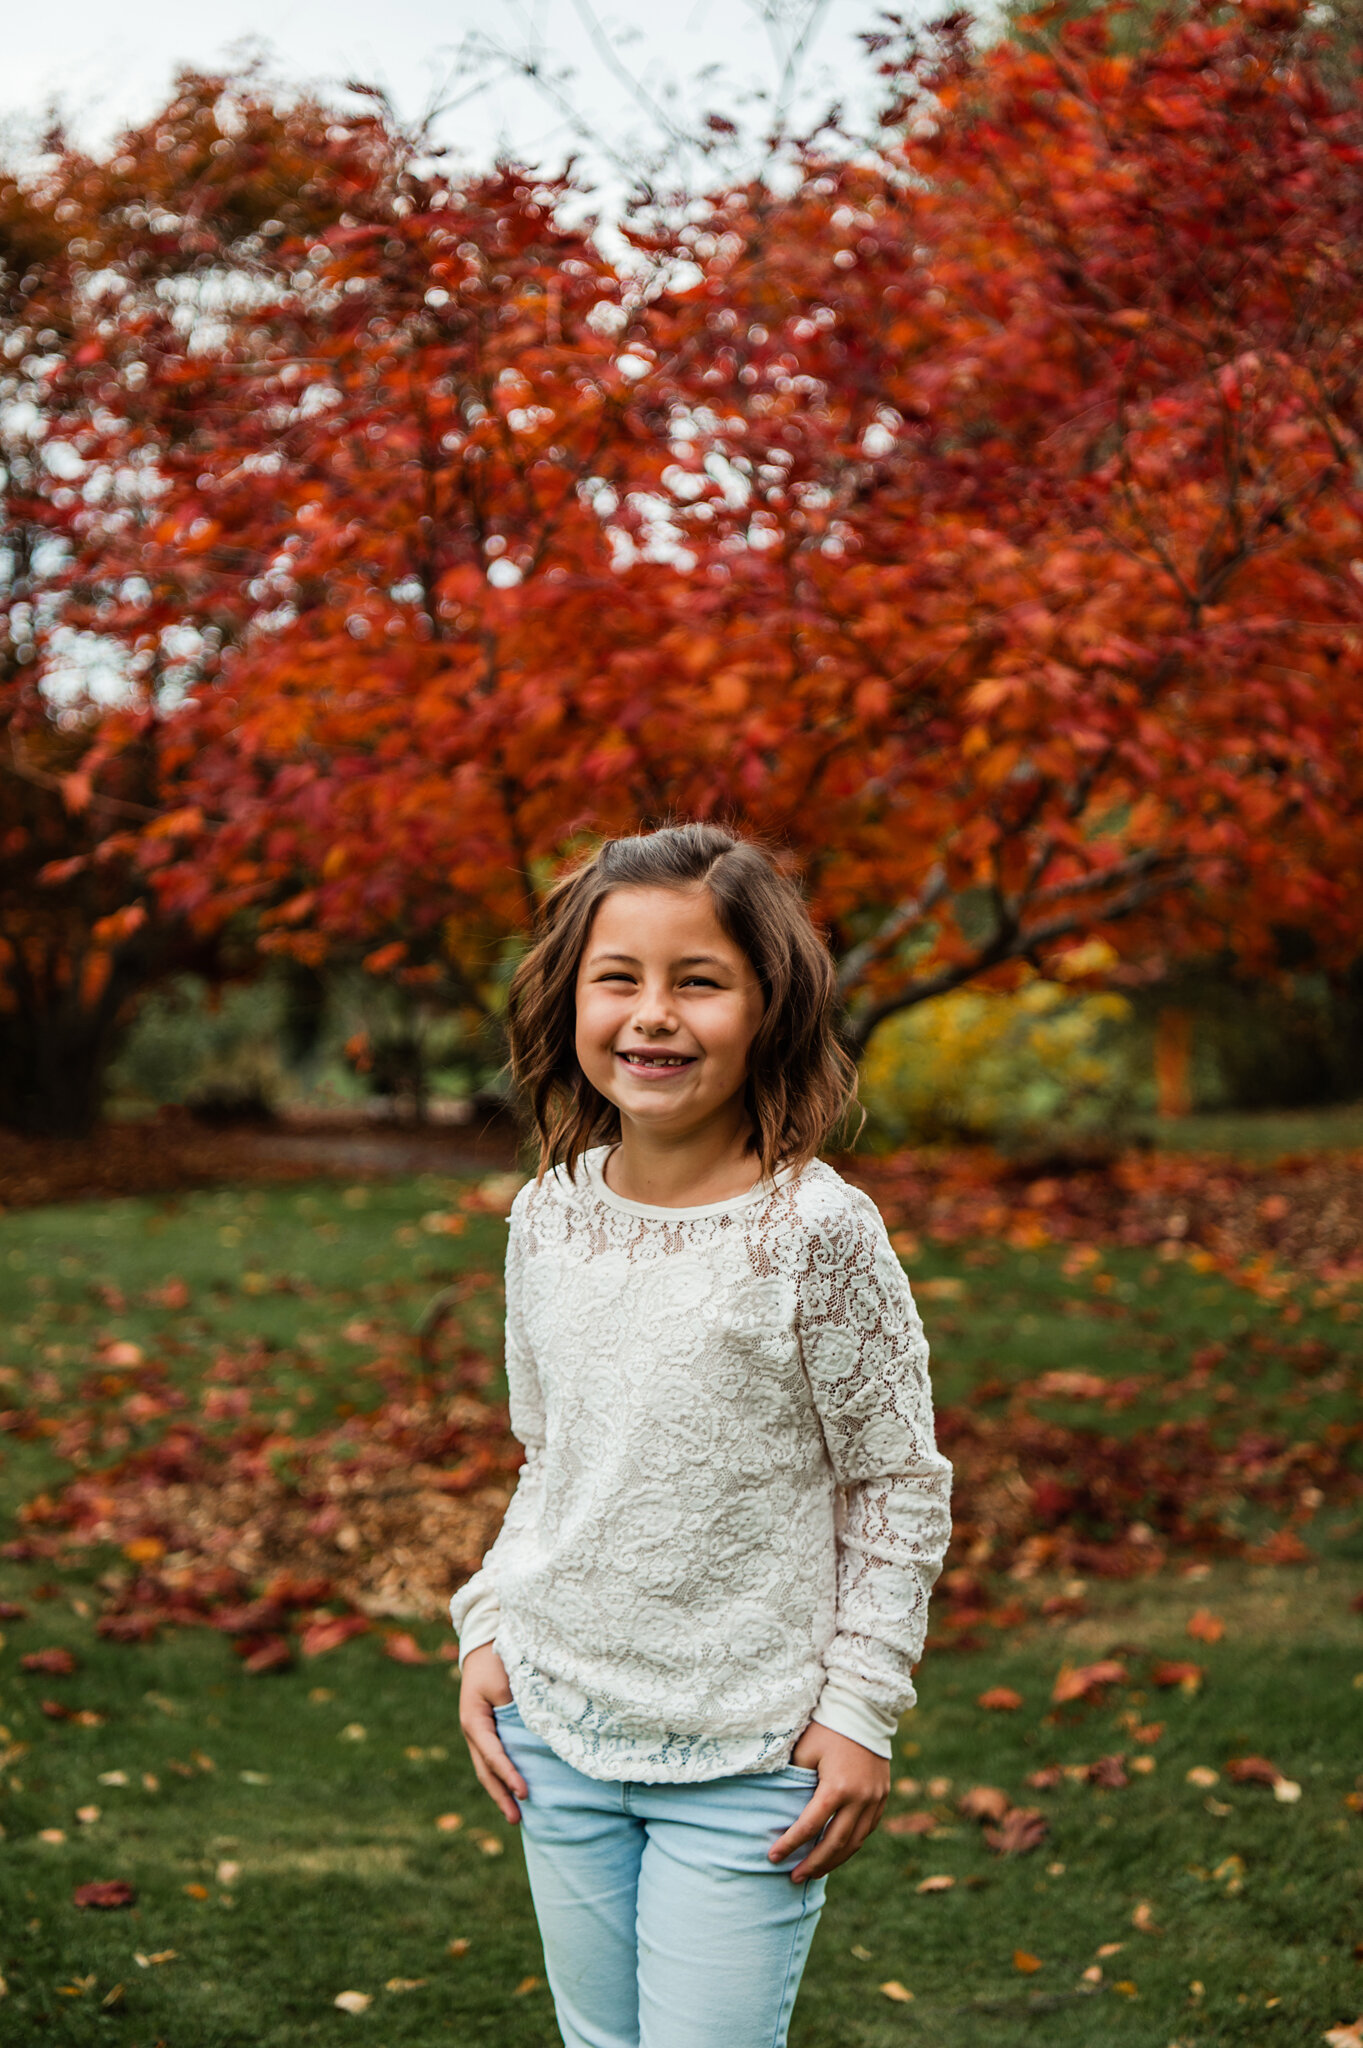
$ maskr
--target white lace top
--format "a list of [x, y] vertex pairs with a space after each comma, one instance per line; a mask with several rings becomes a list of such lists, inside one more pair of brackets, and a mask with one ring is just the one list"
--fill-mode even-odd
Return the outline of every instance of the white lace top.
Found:
[[910, 1674], [923, 1648], [928, 1600], [948, 1543], [950, 1464], [935, 1450], [925, 1339], [911, 1292], [873, 1203], [820, 1161], [732, 1200], [696, 1208], [651, 1208], [620, 1198], [604, 1184], [605, 1147], [584, 1155], [574, 1185], [565, 1168], [522, 1190], [512, 1210], [506, 1273], [506, 1355], [513, 1427], [527, 1458], [498, 1539], [450, 1605], [463, 1653], [494, 1639], [524, 1721], [567, 1761], [595, 1779], [682, 1782], [781, 1768], [810, 1717], [887, 1755], [896, 1719], [916, 1698]]

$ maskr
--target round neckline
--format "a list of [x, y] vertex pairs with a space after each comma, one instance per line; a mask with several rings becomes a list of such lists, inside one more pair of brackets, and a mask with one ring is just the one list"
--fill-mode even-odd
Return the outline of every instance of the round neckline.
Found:
[[612, 1148], [602, 1145], [584, 1152], [582, 1157], [593, 1192], [606, 1205], [621, 1212], [652, 1220], [667, 1222], [696, 1220], [727, 1213], [750, 1206], [763, 1199], [795, 1177], [796, 1170], [790, 1166], [781, 1167], [771, 1179], [760, 1179], [745, 1193], [719, 1201], [695, 1206], [656, 1206], [639, 1203], [619, 1195], [609, 1188], [604, 1176], [604, 1163]]

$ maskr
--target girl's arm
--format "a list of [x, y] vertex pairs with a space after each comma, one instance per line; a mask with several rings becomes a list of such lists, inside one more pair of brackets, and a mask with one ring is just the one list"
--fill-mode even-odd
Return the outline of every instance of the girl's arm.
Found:
[[484, 1557], [480, 1570], [459, 1589], [450, 1602], [451, 1617], [460, 1639], [461, 1690], [460, 1719], [478, 1778], [509, 1820], [519, 1820], [516, 1798], [524, 1798], [526, 1788], [498, 1739], [492, 1708], [511, 1698], [505, 1670], [493, 1646], [499, 1623], [497, 1568], [520, 1540], [538, 1525], [543, 1489], [544, 1409], [538, 1374], [524, 1326], [523, 1297], [525, 1234], [522, 1196], [513, 1207], [506, 1259], [506, 1362], [512, 1431], [525, 1447], [526, 1459], [498, 1536]]
[[818, 1227], [800, 1280], [799, 1329], [804, 1361], [840, 1495], [836, 1634], [824, 1658], [828, 1677], [812, 1719], [887, 1758], [898, 1719], [916, 1700], [912, 1671], [923, 1651], [930, 1590], [939, 1575], [950, 1534], [950, 1465], [935, 1447], [926, 1340], [912, 1294], [875, 1207], [865, 1195], [849, 1188], [844, 1203]]

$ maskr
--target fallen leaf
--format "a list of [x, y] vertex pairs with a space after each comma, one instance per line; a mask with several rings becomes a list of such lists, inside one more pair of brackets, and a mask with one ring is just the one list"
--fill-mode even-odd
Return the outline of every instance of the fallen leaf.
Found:
[[113, 1787], [126, 1787], [130, 1782], [127, 1772], [121, 1769], [113, 1769], [99, 1774], [98, 1782], [103, 1785]]
[[1065, 1774], [1059, 1765], [1052, 1764], [1038, 1769], [1028, 1774], [1026, 1780], [1027, 1784], [1037, 1791], [1047, 1791], [1055, 1789], [1063, 1780]]
[[410, 1631], [394, 1631], [385, 1636], [383, 1648], [385, 1654], [394, 1661], [407, 1666], [423, 1665], [431, 1661]]
[[1133, 1742], [1143, 1746], [1152, 1746], [1158, 1742], [1164, 1733], [1164, 1723], [1159, 1722], [1144, 1724], [1138, 1723], [1131, 1728]]
[[14, 1622], [26, 1620], [28, 1616], [28, 1610], [16, 1603], [5, 1600], [0, 1600], [0, 1622]]
[[519, 1997], [524, 1996], [540, 1988], [541, 1980], [536, 1976], [530, 1975], [525, 1977], [517, 1984], [513, 1995]]
[[254, 1786], [262, 1786], [271, 1783], [269, 1774], [251, 1770], [241, 1770], [238, 1774], [240, 1782]]
[[386, 1981], [384, 1988], [390, 1993], [402, 1993], [421, 1988], [427, 1984], [427, 1979], [417, 1979], [394, 1977]]
[[1295, 1804], [1300, 1800], [1302, 1792], [1300, 1783], [1281, 1776], [1272, 1787], [1274, 1799], [1280, 1803]]
[[978, 1695], [977, 1705], [987, 1711], [1015, 1711], [1023, 1706], [1023, 1697], [1013, 1689], [1005, 1686], [995, 1686]]
[[64, 1676], [73, 1674], [78, 1668], [77, 1659], [69, 1649], [62, 1647], [51, 1647], [22, 1655], [19, 1665], [23, 1671], [30, 1674], [50, 1676]]
[[935, 1830], [938, 1824], [936, 1816], [928, 1811], [893, 1816], [882, 1823], [883, 1831], [891, 1836], [900, 1837], [925, 1835]]
[[38, 1831], [37, 1839], [48, 1845], [55, 1846], [65, 1843], [67, 1838], [64, 1830], [53, 1827]]
[[435, 1823], [438, 1830], [450, 1832], [459, 1830], [463, 1826], [462, 1816], [454, 1811], [437, 1816]]
[[1363, 2048], [1363, 2015], [1353, 2023], [1331, 2028], [1321, 2037], [1331, 2048]]
[[848, 1952], [860, 1961], [869, 1961], [873, 1959], [873, 1952], [867, 1949], [861, 1944], [852, 1944]]
[[916, 1892], [921, 1895], [927, 1895], [946, 1892], [955, 1887], [956, 1880], [953, 1876], [946, 1874], [937, 1874], [926, 1877], [915, 1886]]
[[1264, 1785], [1272, 1789], [1283, 1775], [1270, 1760], [1257, 1756], [1246, 1756], [1230, 1760], [1226, 1768], [1228, 1778], [1235, 1783]]
[[1186, 1782], [1202, 1789], [1209, 1789], [1219, 1782], [1219, 1772], [1207, 1766], [1193, 1766], [1186, 1772]]
[[958, 1809], [968, 1820], [1000, 1822], [1008, 1811], [1010, 1803], [1007, 1794], [999, 1788], [981, 1785], [968, 1789], [958, 1801]]
[[1206, 1609], [1200, 1607], [1190, 1618], [1186, 1625], [1186, 1634], [1191, 1638], [1212, 1644], [1221, 1640], [1225, 1632], [1225, 1622]]
[[1081, 1974], [1081, 1981], [1096, 1985], [1102, 1982], [1103, 1973], [1100, 1965], [1095, 1964], [1087, 1967]]
[[1114, 1982], [1112, 1988], [1115, 1993], [1126, 1997], [1133, 1998], [1138, 1995], [1136, 1984], [1130, 1980], [1121, 1980]]
[[1143, 1754], [1131, 1759], [1129, 1766], [1130, 1771], [1135, 1774], [1146, 1775], [1153, 1773], [1157, 1767], [1156, 1758]]
[[1120, 1941], [1115, 1941], [1102, 1944], [1095, 1951], [1096, 1956], [1101, 1959], [1107, 1959], [1123, 1950], [1127, 1944]]
[[1124, 1665], [1114, 1659], [1105, 1659], [1086, 1666], [1076, 1667], [1062, 1667], [1053, 1687], [1051, 1697], [1053, 1704], [1064, 1704], [1096, 1697], [1108, 1686], [1127, 1682], [1128, 1672]]
[[1043, 1967], [1042, 1959], [1029, 1952], [1021, 1949], [1014, 1949], [1012, 1963], [1015, 1970], [1025, 1974], [1033, 1974]]
[[208, 1888], [200, 1883], [192, 1882], [183, 1886], [183, 1891], [186, 1896], [199, 1901], [206, 1900], [209, 1896]]
[[1153, 1664], [1150, 1674], [1150, 1682], [1158, 1688], [1180, 1687], [1187, 1692], [1194, 1692], [1200, 1687], [1205, 1676], [1204, 1669], [1195, 1663], [1177, 1660], [1159, 1660]]
[[366, 1617], [359, 1615], [347, 1615], [338, 1617], [329, 1617], [312, 1623], [304, 1630], [300, 1643], [301, 1652], [306, 1657], [312, 1658], [332, 1651], [358, 1635], [368, 1631], [370, 1624]]
[[1126, 1758], [1121, 1754], [1112, 1754], [1101, 1757], [1087, 1767], [1084, 1774], [1087, 1782], [1099, 1788], [1116, 1789], [1126, 1786], [1129, 1781], [1124, 1767]]
[[72, 1897], [76, 1907], [104, 1910], [113, 1910], [131, 1907], [135, 1903], [136, 1895], [134, 1885], [124, 1880], [91, 1881], [74, 1889]]
[[1311, 1563], [1314, 1553], [1292, 1529], [1281, 1528], [1271, 1534], [1263, 1544], [1248, 1548], [1244, 1554], [1248, 1561], [1255, 1564], [1280, 1565]]
[[336, 2008], [353, 2015], [360, 2015], [367, 2011], [372, 2003], [372, 1995], [352, 1990], [340, 1992], [333, 2000], [333, 2004]]
[[459, 1937], [451, 1940], [447, 1945], [447, 1953], [456, 1957], [461, 1957], [467, 1954], [471, 1945], [470, 1940], [465, 1937]]
[[241, 1867], [238, 1862], [231, 1860], [223, 1860], [218, 1863], [215, 1873], [215, 1880], [220, 1887], [229, 1888], [235, 1884], [241, 1873]]
[[1132, 1925], [1139, 1931], [1145, 1933], [1158, 1934], [1164, 1931], [1154, 1923], [1153, 1908], [1149, 1902], [1143, 1900], [1136, 1903], [1131, 1916]]
[[364, 1725], [357, 1722], [353, 1722], [346, 1725], [339, 1733], [338, 1739], [349, 1741], [362, 1741], [367, 1739], [367, 1729]]
[[162, 1951], [147, 1954], [140, 1952], [134, 1952], [134, 1961], [139, 1967], [145, 1968], [162, 1965], [178, 1958], [178, 1952], [172, 1949], [167, 1949]]
[[891, 1979], [878, 1986], [881, 1994], [892, 2002], [901, 2003], [913, 2002], [915, 1995], [898, 1980]]
[[1037, 1848], [1047, 1837], [1049, 1825], [1044, 1815], [1038, 1810], [1019, 1807], [1009, 1808], [999, 1827], [985, 1827], [984, 1838], [994, 1852], [1001, 1855], [1026, 1854]]
[[253, 1643], [249, 1640], [238, 1646], [238, 1653], [243, 1655], [243, 1670], [250, 1675], [263, 1675], [288, 1669], [293, 1661], [292, 1648], [288, 1638], [282, 1635], [272, 1635]]
[[91, 1825], [97, 1822], [101, 1816], [101, 1810], [98, 1805], [88, 1804], [77, 1808], [75, 1817], [81, 1825]]

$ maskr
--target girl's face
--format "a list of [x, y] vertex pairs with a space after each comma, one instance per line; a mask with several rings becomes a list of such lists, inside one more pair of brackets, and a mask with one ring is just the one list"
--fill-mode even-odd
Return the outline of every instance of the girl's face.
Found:
[[741, 1110], [749, 1049], [763, 1014], [763, 992], [749, 960], [720, 927], [708, 889], [697, 885], [688, 888], [634, 887], [613, 890], [596, 912], [579, 968], [576, 990], [576, 1054], [585, 1077], [627, 1120], [658, 1135], [685, 1137], [734, 1106]]

